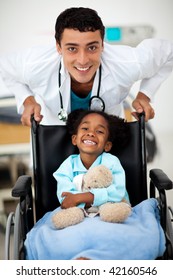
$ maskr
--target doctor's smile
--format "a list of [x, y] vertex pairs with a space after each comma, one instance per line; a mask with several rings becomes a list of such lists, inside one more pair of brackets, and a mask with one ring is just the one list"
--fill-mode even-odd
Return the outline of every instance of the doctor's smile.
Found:
[[84, 67], [86, 68], [79, 67], [75, 67], [76, 69], [82, 72], [85, 72], [91, 68], [89, 67]]

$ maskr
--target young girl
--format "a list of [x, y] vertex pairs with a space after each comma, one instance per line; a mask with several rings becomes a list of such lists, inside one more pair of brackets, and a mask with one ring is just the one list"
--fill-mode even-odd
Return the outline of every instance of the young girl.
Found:
[[[129, 199], [125, 184], [125, 173], [117, 157], [109, 153], [112, 147], [112, 143], [122, 143], [126, 138], [126, 133], [124, 120], [112, 115], [108, 115], [107, 113], [100, 111], [76, 110], [69, 114], [67, 122], [67, 126], [72, 137], [72, 144], [77, 146], [79, 150], [79, 154], [73, 154], [67, 158], [53, 175], [57, 181], [57, 195], [63, 209], [71, 208], [76, 206], [83, 209], [92, 206], [98, 206], [110, 202], [120, 202], [123, 200], [129, 202]], [[92, 189], [87, 192], [83, 192], [77, 188], [74, 182], [75, 177], [80, 174], [84, 174], [91, 168], [98, 165], [104, 165], [111, 170], [113, 177], [113, 182], [108, 188]]]

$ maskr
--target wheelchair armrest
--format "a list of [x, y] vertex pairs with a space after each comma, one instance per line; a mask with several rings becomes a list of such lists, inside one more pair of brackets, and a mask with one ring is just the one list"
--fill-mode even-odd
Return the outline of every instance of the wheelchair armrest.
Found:
[[163, 229], [166, 234], [167, 224], [166, 226], [167, 214], [167, 207], [166, 190], [168, 190], [173, 189], [173, 183], [165, 173], [160, 169], [151, 169], [150, 172], [149, 176], [150, 178], [150, 197], [154, 197], [155, 199], [156, 192], [155, 194], [156, 189], [158, 190], [159, 194], [159, 198], [157, 198], [159, 203], [160, 213], [160, 222]]
[[32, 180], [31, 176], [25, 175], [21, 175], [17, 180], [12, 190], [12, 196], [18, 198], [16, 197], [20, 198], [19, 202], [18, 207], [17, 206], [18, 211], [16, 210], [15, 214], [16, 224], [17, 222], [19, 223], [20, 221], [21, 227], [21, 235], [23, 240], [25, 240], [27, 232], [29, 232], [32, 227], [33, 227], [34, 223], [34, 210], [33, 206], [32, 189]]
[[25, 175], [23, 175], [19, 177], [16, 182], [12, 190], [12, 196], [15, 197], [26, 197], [26, 196], [31, 194], [32, 192], [31, 188], [32, 182], [31, 176]]
[[160, 169], [153, 169], [151, 170], [150, 171], [149, 176], [151, 180], [154, 185], [158, 190], [158, 191], [163, 190], [168, 190], [173, 189], [173, 183], [165, 173]]

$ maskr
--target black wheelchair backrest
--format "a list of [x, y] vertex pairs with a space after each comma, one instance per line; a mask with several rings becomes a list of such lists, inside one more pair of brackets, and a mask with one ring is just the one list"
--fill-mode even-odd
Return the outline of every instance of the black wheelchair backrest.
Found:
[[[57, 187], [57, 183], [53, 176], [53, 174], [64, 160], [70, 155], [74, 153], [78, 153], [76, 147], [72, 145], [70, 137], [65, 126], [49, 126], [37, 124], [33, 119], [31, 132], [32, 136], [33, 160], [34, 183], [35, 195], [36, 219], [37, 220], [43, 216], [46, 212], [54, 210], [59, 204], [56, 193]], [[128, 143], [123, 149], [118, 150], [113, 147], [111, 153], [115, 155], [120, 159], [121, 163], [125, 170], [126, 176], [126, 185], [132, 206], [137, 204], [147, 198], [146, 154], [145, 141], [145, 125], [144, 116], [140, 115], [139, 121], [129, 122], [125, 123], [129, 127], [130, 135]]]

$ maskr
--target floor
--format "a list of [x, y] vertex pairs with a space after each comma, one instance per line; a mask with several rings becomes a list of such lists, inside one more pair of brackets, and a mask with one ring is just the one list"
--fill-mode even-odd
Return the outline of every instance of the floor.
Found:
[[[0, 258], [1, 260], [4, 259], [5, 240], [5, 226], [7, 219], [7, 217], [11, 210], [12, 212], [14, 208], [12, 204], [10, 209], [8, 204], [6, 202], [6, 205], [4, 204], [5, 211], [1, 211], [0, 216]], [[4, 189], [10, 189], [8, 188], [12, 185], [11, 184], [10, 180], [8, 180], [8, 175], [9, 175], [6, 171], [6, 170], [1, 169], [1, 177], [0, 182], [1, 182], [0, 186], [3, 186]], [[4, 175], [2, 178], [2, 174]]]
[[[153, 168], [158, 168], [163, 169], [164, 172], [169, 176], [172, 181], [173, 179], [173, 166], [172, 162], [173, 156], [173, 135], [160, 135], [159, 139], [157, 141], [158, 151], [153, 161], [154, 162], [149, 163], [148, 166], [148, 171]], [[0, 213], [0, 260], [4, 259], [4, 254], [5, 234], [5, 226], [7, 217], [9, 213], [15, 209], [16, 201], [12, 201], [10, 197], [8, 198], [10, 199], [6, 199], [4, 206], [5, 211], [4, 213]], [[11, 191], [12, 184], [10, 178], [9, 170], [6, 168], [1, 164], [0, 165], [0, 191], [2, 188], [6, 189], [10, 189]], [[173, 208], [173, 190], [171, 190], [167, 196], [168, 205], [172, 206]], [[19, 173], [21, 173], [21, 170], [19, 170]]]

